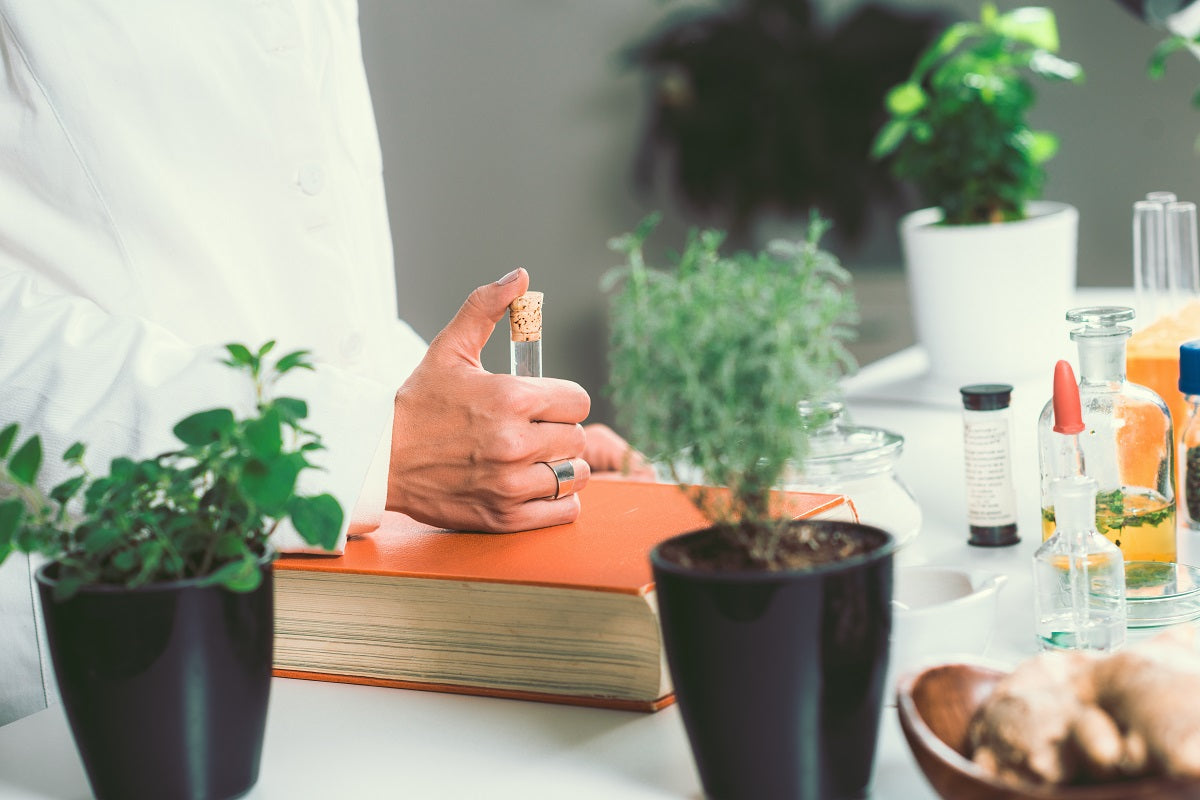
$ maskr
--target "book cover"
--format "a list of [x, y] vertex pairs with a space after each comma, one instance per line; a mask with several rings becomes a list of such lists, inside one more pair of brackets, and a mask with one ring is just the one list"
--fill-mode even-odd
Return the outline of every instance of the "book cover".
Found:
[[[661, 708], [672, 700], [659, 634], [649, 551], [662, 540], [709, 524], [676, 485], [616, 480], [592, 480], [581, 493], [582, 513], [575, 523], [513, 534], [453, 532], [419, 523], [399, 513], [386, 512], [380, 529], [349, 541], [343, 556], [288, 556], [276, 560], [276, 675], [645, 710]], [[855, 518], [852, 504], [844, 496], [790, 493], [788, 510], [797, 517]]]

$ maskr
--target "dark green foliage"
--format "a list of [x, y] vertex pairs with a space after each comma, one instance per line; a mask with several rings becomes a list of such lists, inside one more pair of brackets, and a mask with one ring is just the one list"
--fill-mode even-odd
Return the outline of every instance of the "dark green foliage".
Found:
[[634, 445], [653, 458], [670, 464], [679, 483], [694, 483], [699, 475], [708, 483], [729, 488], [728, 495], [699, 488], [691, 491], [693, 502], [715, 522], [724, 523], [753, 558], [768, 558], [776, 531], [768, 498], [790, 460], [803, 458], [807, 444], [797, 401], [824, 396], [833, 390], [838, 377], [854, 367], [845, 344], [857, 319], [848, 273], [818, 243], [828, 224], [814, 216], [806, 241], [772, 243], [764, 252], [721, 256], [722, 232], [692, 232], [674, 271], [653, 270], [644, 263], [643, 243], [658, 220], [650, 218], [635, 232], [613, 240], [611, 246], [625, 255], [628, 263], [608, 277], [623, 284], [612, 303], [611, 390], [620, 423]]
[[290, 368], [312, 368], [305, 351], [290, 352], [272, 366], [264, 360], [275, 343], [269, 342], [254, 353], [241, 344], [229, 344], [227, 365], [250, 373], [257, 401], [255, 415], [239, 420], [230, 409], [218, 408], [189, 415], [172, 429], [183, 447], [142, 461], [116, 457], [105, 476], [91, 477], [83, 468], [84, 445], [77, 443], [66, 450], [62, 459], [80, 470], [43, 494], [34, 485], [42, 460], [40, 437], [33, 435], [12, 451], [19, 434], [15, 424], [0, 430], [0, 477], [16, 494], [0, 503], [0, 563], [12, 550], [42, 553], [61, 562], [59, 596], [68, 596], [84, 585], [100, 583], [133, 587], [152, 582], [197, 578], [238, 591], [252, 591], [261, 580], [257, 564], [268, 552], [268, 538], [282, 520], [289, 518], [306, 542], [328, 548], [337, 542], [344, 511], [331, 495], [304, 496], [296, 493], [296, 483], [303, 470], [313, 468], [304, 454], [322, 447], [319, 436], [300, 425], [307, 415], [307, 404], [295, 398], [269, 398], [268, 387]]
[[886, 99], [891, 118], [878, 133], [872, 152], [876, 158], [890, 157], [894, 175], [913, 182], [927, 204], [942, 208], [946, 224], [971, 224], [1024, 219], [1026, 203], [1040, 196], [1044, 181], [1044, 164], [1057, 152], [1058, 140], [1052, 133], [1030, 130], [1026, 119], [1036, 97], [1028, 75], [1050, 80], [1082, 81], [1083, 73], [1079, 65], [1054, 56], [1058, 48], [1058, 34], [1052, 12], [1044, 8], [1022, 8], [1000, 15], [991, 3], [984, 4], [980, 23], [962, 22], [953, 25], [920, 57], [909, 80], [893, 88]]
[[727, 229], [733, 242], [745, 239], [754, 220], [766, 212], [802, 217], [815, 207], [831, 217], [848, 241], [856, 241], [866, 228], [872, 200], [896, 197], [897, 185], [884, 167], [868, 158], [872, 134], [884, 121], [883, 99], [888, 88], [904, 76], [941, 26], [940, 16], [871, 3], [852, 9], [834, 24], [826, 24], [813, 12], [811, 0], [729, 0], [721, 3], [682, 7], [624, 53], [624, 60], [642, 70], [647, 78], [647, 119], [634, 170], [640, 187], [651, 190], [666, 175], [689, 211], [707, 223]]
[[[1147, 65], [1148, 75], [1155, 80], [1161, 79], [1165, 74], [1167, 60], [1175, 53], [1181, 51], [1200, 53], [1200, 36], [1189, 38], [1177, 35], [1172, 35], [1160, 42], [1152, 53]], [[1191, 104], [1194, 108], [1200, 109], [1200, 89], [1196, 89], [1192, 95]], [[1200, 153], [1200, 135], [1194, 141], [1194, 149]]]

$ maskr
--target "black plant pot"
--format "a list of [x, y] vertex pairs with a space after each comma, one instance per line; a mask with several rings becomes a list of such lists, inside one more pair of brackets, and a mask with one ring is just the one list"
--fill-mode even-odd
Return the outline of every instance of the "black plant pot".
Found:
[[[663, 544], [651, 553], [665, 646], [678, 702], [705, 793], [712, 798], [771, 800], [838, 800], [867, 797], [875, 754], [889, 652], [894, 541], [888, 532], [849, 522], [814, 521], [803, 524], [851, 527], [874, 540], [871, 552], [808, 570], [716, 572], [683, 567], [662, 557]], [[708, 534], [700, 530], [668, 541], [679, 544]]]
[[270, 562], [264, 560], [262, 585], [251, 593], [238, 593], [189, 581], [157, 584], [135, 589], [107, 586], [88, 586], [64, 603], [53, 600], [57, 564], [48, 564], [36, 573], [52, 659], [65, 710], [92, 788], [98, 799], [204, 800], [239, 797], [257, 781], [268, 705], [273, 649], [273, 583]]

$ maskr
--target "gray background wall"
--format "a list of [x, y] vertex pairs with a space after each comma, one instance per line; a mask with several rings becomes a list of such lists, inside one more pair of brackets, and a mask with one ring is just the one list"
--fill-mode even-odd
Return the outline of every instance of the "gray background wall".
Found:
[[[598, 288], [600, 277], [617, 259], [605, 246], [609, 236], [630, 229], [652, 207], [668, 212], [659, 241], [678, 244], [684, 225], [667, 197], [638, 198], [629, 180], [643, 106], [641, 76], [617, 69], [616, 51], [644, 33], [674, 5], [648, 0], [360, 0], [364, 51], [381, 135], [397, 266], [401, 314], [429, 339], [447, 321], [471, 289], [523, 264], [547, 296], [545, 362], [547, 374], [577, 380], [593, 394], [595, 419], [611, 417], [603, 392], [605, 377], [605, 301]], [[1129, 282], [1130, 204], [1148, 190], [1173, 189], [1184, 199], [1200, 200], [1200, 157], [1193, 151], [1200, 115], [1188, 103], [1200, 80], [1200, 63], [1180, 53], [1170, 63], [1166, 80], [1154, 83], [1145, 76], [1145, 60], [1162, 36], [1107, 0], [1059, 0], [1047, 3], [1058, 15], [1063, 56], [1082, 62], [1088, 76], [1084, 86], [1041, 86], [1034, 124], [1058, 132], [1063, 146], [1050, 167], [1046, 197], [1076, 204], [1081, 210], [1079, 272], [1081, 285], [1117, 285]], [[864, 310], [864, 353], [876, 354], [908, 344], [908, 331], [883, 325], [872, 315], [897, 315], [906, 302], [893, 218], [877, 218], [868, 245], [841, 255], [856, 276]], [[507, 369], [507, 344], [502, 330], [485, 351], [485, 366], [497, 372]], [[939, 9], [975, 18], [979, 2], [911, 2], [894, 5]], [[855, 0], [822, 0], [822, 14], [830, 22], [856, 4]], [[1002, 11], [1027, 3], [999, 2]]]

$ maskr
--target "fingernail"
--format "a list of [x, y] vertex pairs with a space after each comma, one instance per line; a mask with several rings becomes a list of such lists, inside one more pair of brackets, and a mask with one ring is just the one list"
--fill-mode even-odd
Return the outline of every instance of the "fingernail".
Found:
[[507, 284], [515, 280], [518, 276], [519, 272], [519, 268], [513, 270], [505, 275], [495, 283], [499, 285]]

